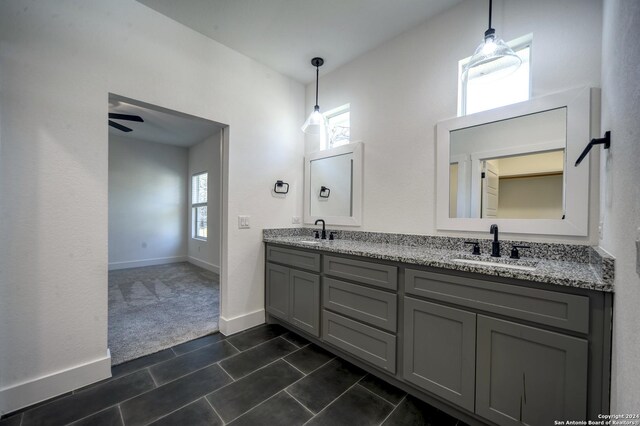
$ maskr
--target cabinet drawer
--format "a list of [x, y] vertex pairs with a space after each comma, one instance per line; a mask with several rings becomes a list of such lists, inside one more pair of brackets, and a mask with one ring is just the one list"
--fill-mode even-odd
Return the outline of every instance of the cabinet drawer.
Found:
[[269, 261], [318, 272], [320, 271], [320, 255], [316, 253], [312, 253], [299, 250], [285, 248], [271, 245], [267, 245], [267, 260]]
[[405, 292], [411, 294], [471, 307], [516, 318], [527, 320], [542, 324], [583, 333], [588, 333], [589, 327], [589, 298], [587, 297], [487, 281], [424, 271], [406, 269]]
[[396, 337], [393, 335], [325, 310], [323, 312], [323, 319], [322, 336], [325, 341], [368, 362], [389, 372], [395, 375], [396, 367]]
[[396, 294], [374, 289], [329, 278], [323, 279], [323, 307], [339, 313], [395, 333], [397, 329], [397, 298]]
[[347, 279], [390, 290], [397, 290], [397, 267], [355, 260], [332, 256], [324, 256], [324, 273], [339, 278]]

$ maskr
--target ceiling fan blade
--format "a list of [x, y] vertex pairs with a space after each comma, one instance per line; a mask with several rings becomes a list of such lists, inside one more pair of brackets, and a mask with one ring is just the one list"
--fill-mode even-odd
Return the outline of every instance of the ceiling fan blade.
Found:
[[131, 121], [140, 122], [144, 122], [144, 121], [140, 116], [134, 115], [125, 114], [113, 113], [109, 113], [108, 115], [110, 119], [126, 120]]
[[124, 132], [131, 132], [132, 130], [132, 129], [125, 126], [119, 124], [110, 120], [108, 120], [108, 122], [109, 126], [113, 127]]

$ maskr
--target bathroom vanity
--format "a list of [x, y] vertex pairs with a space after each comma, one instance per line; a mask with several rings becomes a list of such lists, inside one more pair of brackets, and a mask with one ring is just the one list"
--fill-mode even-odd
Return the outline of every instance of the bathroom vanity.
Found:
[[612, 298], [612, 261], [590, 247], [553, 244], [532, 244], [531, 255], [515, 261], [508, 258], [509, 243], [503, 243], [504, 258], [490, 258], [486, 240], [480, 240], [483, 255], [473, 257], [461, 239], [339, 231], [336, 241], [315, 241], [309, 229], [265, 230], [266, 254], [266, 308], [268, 321], [279, 323], [383, 379], [471, 424], [520, 425], [549, 425], [555, 420], [596, 419], [599, 413], [608, 413]]

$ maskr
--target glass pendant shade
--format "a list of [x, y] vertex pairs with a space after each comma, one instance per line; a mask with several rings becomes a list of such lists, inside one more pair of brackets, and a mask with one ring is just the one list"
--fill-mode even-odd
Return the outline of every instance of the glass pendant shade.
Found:
[[325, 132], [328, 127], [328, 123], [326, 118], [319, 110], [319, 106], [315, 105], [313, 111], [306, 120], [301, 128], [304, 133], [317, 135]]
[[325, 116], [320, 111], [318, 103], [319, 68], [324, 64], [324, 60], [320, 57], [316, 57], [311, 60], [311, 64], [316, 68], [316, 82], [315, 101], [314, 111], [309, 116], [301, 128], [304, 133], [317, 135], [326, 134], [328, 127], [328, 122]]
[[462, 80], [468, 80], [480, 77], [489, 78], [496, 80], [508, 76], [517, 70], [522, 62], [521, 58], [501, 39], [496, 37], [494, 33], [490, 33], [485, 36], [485, 40], [478, 46], [473, 55], [464, 69], [462, 75]]

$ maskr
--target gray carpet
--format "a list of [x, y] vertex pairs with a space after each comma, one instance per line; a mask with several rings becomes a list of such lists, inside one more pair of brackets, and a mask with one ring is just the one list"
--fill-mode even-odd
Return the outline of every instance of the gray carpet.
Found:
[[111, 271], [109, 273], [109, 324], [108, 337], [113, 365], [156, 352], [211, 333], [218, 330], [219, 304], [219, 275], [185, 262], [171, 264]]

